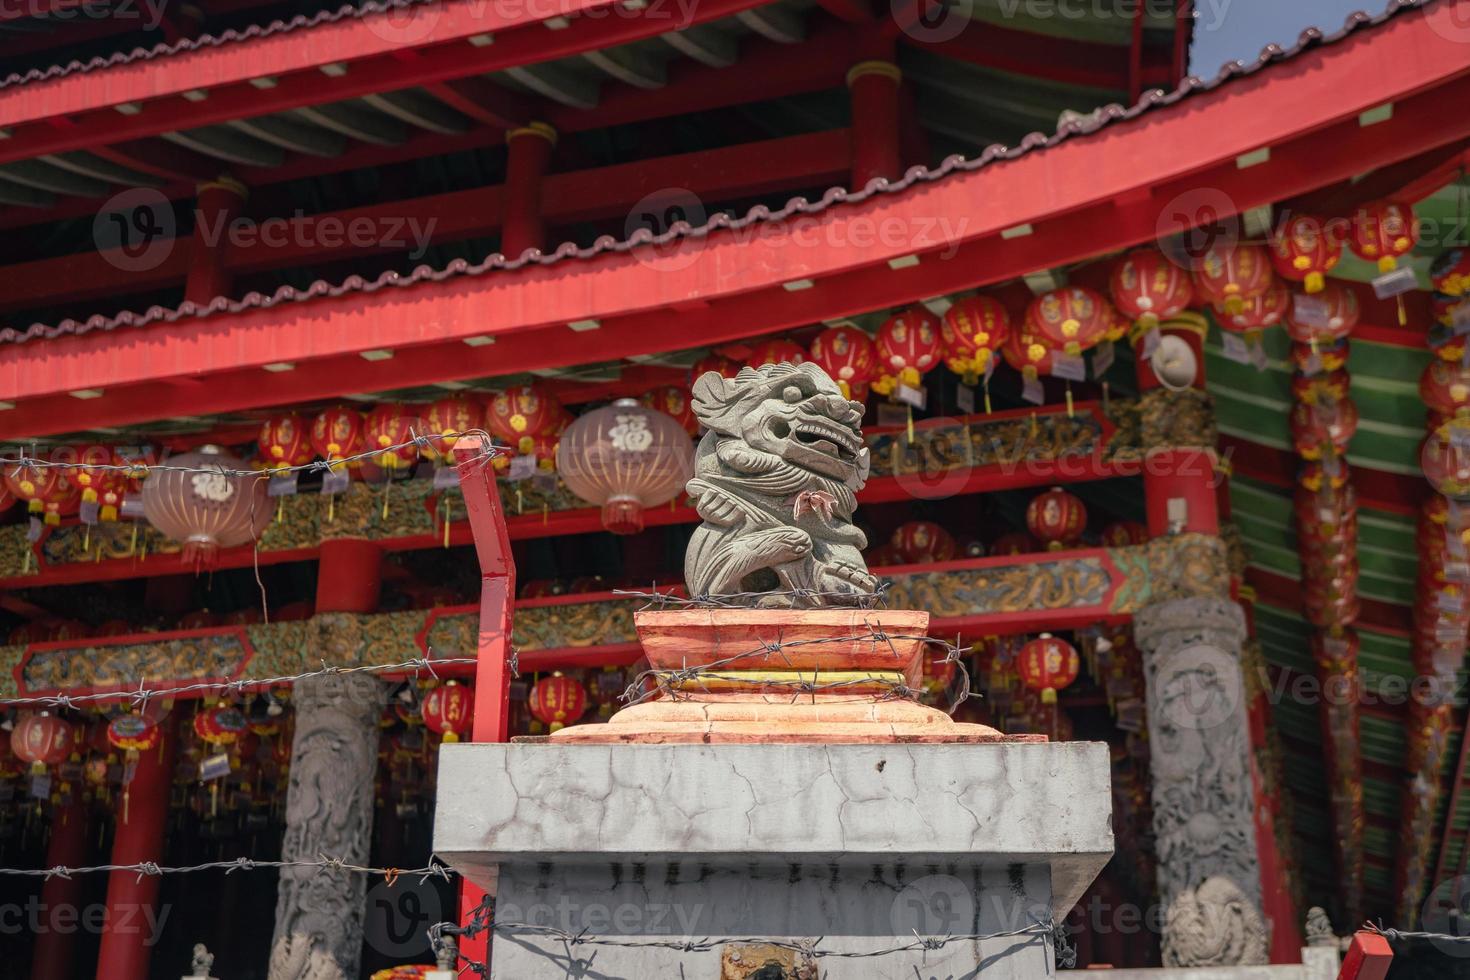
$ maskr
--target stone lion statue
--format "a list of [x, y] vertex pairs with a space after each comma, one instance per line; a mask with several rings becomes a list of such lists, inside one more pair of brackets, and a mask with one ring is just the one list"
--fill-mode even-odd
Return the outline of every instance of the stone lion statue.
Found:
[[1268, 960], [1266, 930], [1258, 912], [1250, 900], [1232, 880], [1222, 876], [1211, 876], [1196, 888], [1182, 890], [1168, 908], [1162, 953], [1164, 965], [1171, 967], [1200, 967], [1266, 964]]
[[743, 369], [732, 380], [710, 371], [694, 382], [692, 408], [707, 430], [696, 453], [695, 474], [686, 487], [703, 522], [694, 533], [686, 555], [686, 580], [691, 596], [774, 593], [752, 598], [749, 604], [768, 607], [856, 605], [877, 586], [861, 554], [867, 539], [852, 523], [856, 492], [864, 486], [869, 470], [869, 451], [861, 435], [862, 404], [845, 399], [834, 380], [814, 364], [781, 363]]

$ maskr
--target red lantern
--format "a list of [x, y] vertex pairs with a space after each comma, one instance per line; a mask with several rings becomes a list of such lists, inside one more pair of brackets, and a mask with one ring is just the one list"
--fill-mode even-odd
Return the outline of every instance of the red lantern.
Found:
[[371, 460], [385, 470], [396, 471], [411, 468], [419, 454], [417, 446], [411, 443], [416, 417], [410, 413], [404, 405], [396, 403], [385, 403], [374, 407], [365, 417], [365, 433], [367, 445], [370, 450], [380, 450]]
[[[40, 466], [8, 467], [4, 468], [4, 482], [16, 496], [27, 501], [29, 513], [43, 515], [45, 524], [58, 525], [63, 515], [75, 513], [80, 501], [80, 490], [71, 476], [72, 471], [61, 467]], [[55, 452], [46, 457], [47, 461], [67, 461], [54, 460]]]
[[1040, 545], [1028, 532], [1016, 531], [1000, 535], [990, 544], [989, 553], [993, 556], [1010, 556], [1033, 553], [1039, 550]]
[[603, 526], [614, 533], [629, 534], [642, 530], [644, 508], [665, 504], [677, 496], [693, 473], [693, 446], [684, 429], [668, 415], [645, 408], [632, 399], [623, 399], [579, 417], [562, 436], [557, 452], [557, 470], [575, 495], [602, 508]]
[[1271, 242], [1271, 256], [1276, 273], [1284, 279], [1303, 283], [1307, 294], [1321, 293], [1326, 284], [1326, 274], [1340, 261], [1342, 242], [1331, 233], [1328, 224], [1320, 218], [1312, 215], [1299, 214], [1294, 216], [1273, 235]]
[[1355, 520], [1358, 506], [1355, 490], [1350, 484], [1341, 488], [1315, 492], [1302, 488], [1296, 489], [1294, 497], [1294, 508], [1299, 535], [1306, 540], [1324, 540]]
[[1340, 399], [1309, 404], [1300, 402], [1294, 404], [1290, 416], [1290, 427], [1295, 451], [1301, 457], [1311, 460], [1320, 459], [1329, 445], [1338, 456], [1344, 453], [1358, 426], [1359, 414], [1352, 399]]
[[966, 384], [974, 384], [988, 369], [996, 353], [1000, 351], [1011, 331], [1010, 313], [1001, 302], [990, 296], [976, 295], [956, 301], [945, 314], [941, 323], [941, 335], [945, 362], [949, 369], [962, 377]]
[[193, 726], [196, 735], [204, 741], [217, 748], [233, 744], [238, 741], [248, 728], [247, 718], [239, 709], [224, 704], [212, 707], [202, 708], [194, 715]]
[[1455, 417], [1438, 426], [1425, 440], [1421, 452], [1421, 467], [1427, 480], [1440, 494], [1459, 500], [1470, 499], [1470, 418]]
[[207, 609], [197, 609], [181, 615], [178, 621], [177, 630], [192, 630], [213, 628], [219, 624], [219, 617]]
[[1314, 349], [1311, 345], [1302, 343], [1293, 343], [1291, 349], [1291, 357], [1293, 365], [1297, 371], [1307, 375], [1315, 375], [1325, 372], [1333, 372], [1342, 369], [1347, 363], [1350, 347], [1349, 340], [1343, 339], [1326, 346], [1320, 344]]
[[1399, 258], [1411, 252], [1418, 243], [1419, 223], [1410, 204], [1390, 201], [1380, 201], [1363, 205], [1354, 214], [1352, 221], [1352, 232], [1349, 244], [1353, 252], [1362, 259], [1377, 263], [1380, 273], [1392, 272], [1397, 268]]
[[865, 554], [865, 561], [869, 568], [893, 566], [903, 564], [903, 560], [899, 550], [890, 542], [869, 549]]
[[712, 371], [728, 379], [736, 377], [741, 367], [740, 363], [730, 358], [714, 353], [710, 353], [696, 361], [690, 368], [690, 383], [704, 374]]
[[316, 454], [311, 441], [311, 432], [304, 418], [294, 413], [287, 413], [275, 416], [263, 422], [257, 440], [259, 452], [259, 464], [267, 469], [300, 466], [310, 462]]
[[1331, 466], [1321, 462], [1306, 462], [1298, 471], [1298, 485], [1310, 491], [1319, 493], [1325, 488], [1333, 491], [1340, 489], [1350, 481], [1350, 467], [1342, 460], [1333, 460]]
[[1264, 246], [1221, 241], [1207, 251], [1194, 274], [1195, 283], [1201, 297], [1230, 316], [1240, 313], [1245, 309], [1246, 302], [1263, 294], [1274, 284], [1275, 280], [1267, 250]]
[[1229, 312], [1220, 306], [1216, 306], [1220, 327], [1234, 333], [1254, 334], [1282, 323], [1290, 303], [1290, 295], [1285, 286], [1278, 283], [1259, 295], [1239, 300], [1234, 306], [1234, 312]]
[[1101, 532], [1101, 541], [1104, 546], [1116, 548], [1137, 546], [1147, 544], [1150, 539], [1147, 527], [1139, 522], [1124, 520], [1108, 524]]
[[905, 564], [941, 562], [953, 559], [957, 552], [956, 542], [947, 530], [935, 523], [923, 521], [910, 521], [900, 526], [894, 533], [891, 543]]
[[1194, 286], [1188, 274], [1156, 249], [1139, 249], [1120, 258], [1114, 266], [1109, 283], [1112, 302], [1121, 313], [1135, 321], [1145, 331], [1153, 329], [1162, 321], [1176, 317], [1194, 302]]
[[479, 401], [461, 394], [440, 399], [429, 406], [426, 416], [426, 435], [431, 436], [420, 450], [424, 458], [440, 464], [450, 458], [459, 436], [484, 427], [484, 407]]
[[1295, 374], [1292, 380], [1292, 393], [1295, 401], [1310, 405], [1325, 402], [1341, 401], [1348, 398], [1350, 389], [1350, 377], [1346, 371], [1338, 370], [1332, 372], [1313, 375]]
[[97, 504], [99, 508], [97, 516], [100, 521], [116, 521], [128, 483], [126, 475], [122, 472], [111, 468], [114, 463], [114, 453], [110, 448], [100, 445], [60, 446], [52, 450], [51, 461], [78, 467], [66, 471], [71, 481], [80, 490], [80, 501]]
[[758, 368], [765, 365], [782, 363], [801, 364], [807, 359], [807, 352], [795, 342], [781, 338], [771, 338], [755, 344], [746, 360], [746, 365], [753, 368]]
[[444, 742], [456, 742], [471, 732], [474, 703], [473, 688], [450, 679], [444, 684], [433, 688], [426, 693], [421, 706], [421, 713], [424, 723], [435, 733], [442, 735]]
[[1027, 688], [1041, 693], [1043, 703], [1056, 704], [1058, 691], [1075, 682], [1080, 672], [1080, 658], [1075, 648], [1068, 642], [1045, 633], [1023, 645], [1017, 659], [1017, 666], [1022, 680]]
[[873, 389], [882, 395], [891, 395], [900, 383], [913, 389], [920, 386], [922, 377], [937, 365], [942, 355], [940, 319], [922, 305], [915, 305], [889, 318], [879, 329], [875, 340], [879, 377], [872, 384]]
[[[164, 535], [183, 544], [183, 558], [198, 569], [212, 565], [220, 549], [238, 546], [257, 539], [271, 519], [264, 479], [227, 472], [244, 469], [244, 462], [212, 446], [205, 446], [196, 451], [171, 458], [168, 463], [181, 469], [153, 469], [142, 490], [144, 512], [149, 522]], [[208, 469], [218, 468], [218, 472], [189, 472], [189, 468]]]
[[1002, 348], [1002, 354], [1006, 361], [1029, 381], [1034, 381], [1040, 376], [1049, 376], [1052, 371], [1052, 348], [1046, 340], [1034, 331], [1028, 318], [1023, 318], [1023, 322], [1012, 330]]
[[366, 448], [365, 425], [362, 413], [349, 408], [339, 406], [322, 412], [313, 420], [310, 439], [314, 452], [328, 462], [333, 462], [360, 454]]
[[32, 773], [42, 774], [48, 766], [56, 765], [66, 760], [78, 744], [78, 737], [72, 725], [52, 714], [42, 712], [23, 716], [16, 723], [10, 738], [11, 749], [19, 759], [30, 765]]
[[1460, 362], [1453, 363], [1434, 358], [1426, 367], [1419, 384], [1419, 394], [1430, 410], [1444, 416], [1455, 416], [1470, 407], [1470, 368]]
[[1436, 292], [1447, 297], [1458, 298], [1470, 293], [1470, 249], [1462, 248], [1453, 248], [1440, 255], [1434, 262], [1430, 270], [1430, 278]]
[[553, 732], [579, 719], [586, 709], [587, 695], [582, 686], [572, 678], [557, 672], [537, 682], [531, 691], [528, 702], [530, 712]]
[[826, 329], [815, 338], [810, 348], [810, 359], [836, 381], [844, 397], [852, 399], [857, 391], [865, 391], [876, 370], [876, 350], [872, 340], [862, 331], [850, 326], [839, 326]]
[[693, 411], [688, 388], [678, 385], [668, 385], [645, 392], [640, 398], [640, 403], [645, 407], [663, 412], [678, 421], [689, 435], [694, 436], [699, 435], [699, 422]]
[[112, 719], [105, 728], [107, 743], [117, 749], [136, 754], [156, 748], [161, 740], [161, 730], [156, 722], [141, 714], [124, 714]]
[[1028, 307], [1025, 318], [1031, 333], [1052, 348], [1076, 356], [1100, 343], [1113, 324], [1113, 313], [1107, 301], [1099, 292], [1083, 287], [1070, 287], [1048, 292], [1036, 298]]
[[1315, 296], [1295, 295], [1287, 311], [1287, 332], [1293, 341], [1310, 345], [1330, 344], [1347, 337], [1358, 324], [1360, 317], [1360, 310], [1356, 295], [1352, 290], [1342, 285], [1334, 283], [1326, 287]]
[[523, 455], [533, 452], [535, 438], [551, 429], [562, 417], [563, 410], [559, 400], [542, 386], [532, 384], [514, 386], [497, 392], [490, 401], [486, 417], [486, 424], [492, 434], [503, 440]]
[[1030, 500], [1026, 512], [1026, 524], [1032, 535], [1045, 544], [1049, 550], [1059, 550], [1078, 541], [1086, 527], [1087, 517], [1086, 508], [1080, 499], [1059, 487], [1054, 487]]

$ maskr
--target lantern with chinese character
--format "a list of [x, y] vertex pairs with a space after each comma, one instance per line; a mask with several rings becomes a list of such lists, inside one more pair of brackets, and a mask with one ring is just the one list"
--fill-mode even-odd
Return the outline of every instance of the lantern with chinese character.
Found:
[[1290, 294], [1284, 285], [1277, 283], [1262, 293], [1248, 298], [1241, 298], [1233, 307], [1234, 312], [1230, 312], [1220, 306], [1216, 307], [1217, 318], [1221, 328], [1234, 333], [1242, 333], [1250, 337], [1281, 323], [1285, 316], [1291, 300]]
[[624, 399], [581, 416], [564, 432], [557, 450], [557, 470], [571, 491], [584, 500], [602, 507], [602, 525], [613, 533], [632, 534], [643, 529], [643, 509], [672, 501], [693, 473], [693, 445], [683, 427], [669, 415], [643, 407], [631, 399]]
[[1103, 546], [1117, 548], [1142, 545], [1148, 543], [1149, 535], [1147, 527], [1139, 522], [1124, 520], [1113, 522], [1104, 527], [1100, 535]]
[[80, 491], [80, 502], [98, 505], [97, 520], [116, 522], [128, 482], [124, 472], [112, 468], [115, 463], [114, 452], [108, 447], [99, 445], [57, 446], [51, 453], [52, 461], [77, 467], [67, 471], [72, 481]]
[[876, 370], [876, 350], [872, 340], [862, 331], [850, 326], [837, 326], [826, 329], [814, 339], [810, 349], [810, 359], [836, 381], [845, 398], [860, 400], [865, 395]]
[[1290, 426], [1295, 452], [1303, 458], [1310, 460], [1320, 459], [1329, 449], [1339, 455], [1344, 453], [1358, 426], [1359, 414], [1352, 399], [1320, 400], [1314, 404], [1300, 402], [1294, 403], [1290, 416]]
[[1134, 321], [1145, 331], [1156, 328], [1162, 321], [1175, 317], [1186, 310], [1194, 300], [1194, 286], [1187, 272], [1156, 249], [1139, 249], [1122, 257], [1114, 265], [1109, 284], [1112, 301], [1119, 311]]
[[949, 369], [962, 377], [965, 384], [973, 385], [988, 369], [995, 355], [1000, 351], [1011, 331], [1010, 313], [998, 299], [983, 295], [976, 295], [956, 301], [945, 314], [940, 325], [945, 362]]
[[[71, 469], [40, 465], [4, 466], [4, 481], [15, 495], [27, 502], [29, 512], [34, 515], [43, 515], [45, 524], [58, 525], [62, 516], [75, 512], [80, 502], [80, 490], [73, 479]], [[51, 454], [47, 454], [46, 461], [54, 461]]]
[[417, 418], [401, 403], [386, 403], [375, 406], [365, 417], [365, 433], [368, 450], [378, 450], [371, 461], [385, 470], [396, 472], [411, 468], [419, 455], [418, 447], [412, 443]]
[[1331, 372], [1309, 375], [1297, 373], [1292, 380], [1292, 392], [1294, 400], [1308, 405], [1341, 400], [1347, 398], [1350, 390], [1350, 377], [1346, 371], [1339, 370]]
[[1297, 295], [1293, 297], [1287, 311], [1287, 332], [1293, 341], [1319, 347], [1346, 338], [1359, 323], [1360, 311], [1356, 295], [1352, 290], [1342, 285], [1334, 283], [1327, 286], [1315, 296]]
[[1320, 293], [1326, 287], [1326, 275], [1339, 262], [1343, 243], [1332, 233], [1326, 221], [1314, 215], [1298, 214], [1293, 216], [1276, 231], [1271, 240], [1271, 256], [1276, 273], [1283, 279], [1303, 283], [1307, 294]]
[[1041, 376], [1048, 376], [1052, 373], [1053, 361], [1053, 349], [1045, 339], [1035, 332], [1027, 318], [1023, 318], [1022, 322], [1015, 325], [1000, 351], [1009, 365], [1021, 373], [1027, 381], [1035, 381]]
[[917, 389], [921, 384], [922, 377], [937, 365], [942, 355], [940, 319], [922, 305], [915, 305], [889, 318], [879, 329], [875, 339], [879, 376], [871, 385], [879, 394], [891, 395], [900, 384]]
[[315, 453], [330, 463], [358, 455], [366, 449], [365, 425], [362, 413], [346, 407], [339, 406], [319, 413], [313, 421], [310, 436], [311, 445]]
[[1353, 215], [1349, 244], [1354, 254], [1365, 260], [1377, 263], [1380, 273], [1388, 273], [1397, 269], [1399, 259], [1411, 252], [1418, 243], [1419, 223], [1411, 206], [1405, 203], [1389, 201], [1379, 201], [1363, 205]]
[[738, 373], [741, 367], [740, 363], [732, 359], [716, 353], [709, 353], [691, 365], [689, 379], [691, 383], [704, 374], [712, 371], [726, 378], [734, 378]]
[[496, 393], [490, 401], [486, 415], [486, 423], [491, 433], [522, 454], [533, 452], [535, 438], [546, 432], [562, 417], [562, 407], [558, 399], [542, 386], [531, 384], [513, 386]]
[[699, 435], [699, 422], [693, 412], [688, 388], [680, 385], [668, 385], [644, 393], [639, 400], [643, 406], [665, 413], [675, 419], [690, 436]]
[[807, 351], [797, 344], [784, 338], [772, 338], [758, 342], [752, 347], [750, 355], [746, 359], [746, 365], [753, 368], [758, 368], [767, 364], [785, 363], [798, 364], [804, 363], [807, 358]]
[[72, 725], [55, 715], [43, 711], [38, 713], [25, 715], [18, 719], [10, 735], [11, 748], [16, 757], [29, 765], [33, 774], [43, 774], [48, 767], [64, 762], [77, 746], [78, 736]]
[[951, 560], [957, 555], [957, 545], [951, 534], [940, 525], [926, 521], [910, 521], [900, 526], [894, 533], [891, 543], [904, 563], [909, 564], [940, 562]]
[[471, 731], [473, 715], [473, 688], [450, 679], [444, 684], [433, 688], [425, 694], [421, 708], [421, 716], [429, 729], [442, 736], [444, 742], [457, 742]]
[[1100, 343], [1113, 323], [1112, 311], [1107, 301], [1099, 292], [1083, 287], [1069, 287], [1050, 291], [1036, 298], [1028, 307], [1025, 318], [1031, 333], [1056, 350], [1071, 356], [1077, 356]]
[[142, 714], [129, 714], [118, 715], [106, 725], [106, 737], [108, 744], [114, 748], [124, 751], [129, 759], [135, 759], [141, 753], [157, 747], [161, 740], [161, 730], [156, 721]]
[[257, 445], [260, 453], [258, 463], [265, 469], [300, 466], [310, 462], [317, 453], [312, 445], [310, 428], [302, 416], [292, 413], [284, 413], [263, 421], [257, 440]]
[[549, 730], [554, 732], [579, 719], [587, 707], [587, 696], [585, 690], [576, 680], [557, 672], [543, 679], [533, 687], [529, 697], [528, 706], [533, 715], [548, 726]]
[[1470, 418], [1456, 417], [1443, 423], [1426, 437], [1421, 452], [1421, 467], [1426, 478], [1440, 494], [1458, 500], [1470, 500]]
[[1340, 370], [1346, 365], [1350, 350], [1350, 341], [1343, 339], [1326, 346], [1319, 344], [1315, 350], [1310, 344], [1293, 343], [1291, 347], [1291, 360], [1294, 368], [1303, 374], [1312, 375]]
[[1460, 362], [1453, 363], [1434, 358], [1426, 367], [1421, 377], [1419, 388], [1420, 396], [1431, 411], [1447, 417], [1463, 413], [1470, 408], [1470, 367]]
[[248, 723], [245, 715], [237, 708], [222, 703], [212, 707], [203, 707], [194, 715], [193, 726], [195, 734], [204, 741], [214, 747], [219, 748], [236, 743], [248, 729]]
[[461, 394], [446, 397], [433, 402], [428, 408], [426, 415], [426, 431], [422, 434], [429, 437], [420, 450], [423, 457], [440, 465], [453, 458], [453, 450], [459, 436], [484, 427], [484, 408], [480, 401]]
[[1263, 245], [1245, 244], [1224, 240], [1217, 243], [1206, 252], [1194, 274], [1195, 282], [1200, 296], [1228, 315], [1240, 314], [1248, 301], [1264, 294], [1274, 283], [1275, 279], [1267, 250]]
[[273, 515], [266, 496], [266, 480], [245, 472], [244, 462], [214, 446], [208, 446], [168, 459], [169, 469], [153, 469], [145, 482], [142, 493], [145, 517], [160, 533], [183, 544], [183, 559], [198, 569], [214, 565], [220, 549], [234, 547], [256, 540]]
[[1057, 691], [1073, 684], [1080, 673], [1080, 658], [1075, 648], [1069, 643], [1050, 634], [1043, 633], [1023, 646], [1017, 659], [1017, 666], [1022, 680], [1027, 688], [1040, 692], [1042, 701], [1048, 704], [1055, 704], [1057, 700]]
[[1031, 500], [1027, 507], [1026, 518], [1027, 527], [1035, 538], [1045, 543], [1049, 550], [1060, 550], [1079, 541], [1086, 526], [1087, 518], [1086, 508], [1080, 499], [1059, 487], [1054, 487]]

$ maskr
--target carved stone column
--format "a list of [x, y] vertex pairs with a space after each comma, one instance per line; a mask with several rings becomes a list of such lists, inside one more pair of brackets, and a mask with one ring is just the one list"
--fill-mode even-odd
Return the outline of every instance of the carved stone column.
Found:
[[1172, 599], [1147, 607], [1135, 617], [1135, 635], [1144, 656], [1151, 758], [1152, 797], [1161, 901], [1164, 909], [1163, 965], [1185, 967], [1266, 964], [1268, 937], [1262, 912], [1262, 893], [1253, 813], [1254, 801], [1250, 759], [1248, 709], [1241, 667], [1241, 650], [1247, 633], [1243, 613], [1232, 600], [1213, 597]]
[[[298, 682], [292, 695], [296, 714], [282, 856], [284, 860], [334, 857], [350, 864], [367, 865], [370, 853], [374, 807], [373, 786], [377, 757], [378, 721], [383, 695], [380, 682], [365, 674], [325, 675]], [[310, 868], [281, 870], [268, 980], [344, 980], [357, 977], [361, 950], [366, 882], [363, 875]]]

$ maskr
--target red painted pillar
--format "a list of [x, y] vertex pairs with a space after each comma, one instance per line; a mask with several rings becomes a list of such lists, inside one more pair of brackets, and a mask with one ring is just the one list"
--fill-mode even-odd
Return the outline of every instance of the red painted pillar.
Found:
[[381, 586], [382, 564], [382, 550], [375, 542], [356, 539], [331, 539], [323, 541], [319, 553], [317, 590], [315, 608], [316, 613], [337, 612], [368, 613], [377, 611]]
[[[1148, 528], [1152, 537], [1166, 534], [1176, 518], [1184, 521], [1182, 530], [1214, 535], [1219, 533], [1219, 486], [1221, 481], [1217, 476], [1218, 460], [1214, 452], [1194, 449], [1166, 449], [1149, 453], [1145, 460], [1144, 486]], [[1203, 347], [1205, 324], [1180, 319], [1159, 326], [1160, 344], [1171, 336], [1187, 344], [1188, 356], [1181, 348], [1175, 369], [1187, 368], [1191, 354], [1195, 368], [1189, 387], [1203, 390], [1205, 381]], [[1155, 373], [1150, 357], [1143, 356], [1149, 333], [1138, 331], [1133, 339], [1139, 392], [1147, 392], [1166, 386]], [[1184, 383], [1184, 377], [1174, 378], [1174, 388]]]
[[500, 252], [508, 258], [518, 258], [528, 249], [545, 249], [546, 233], [542, 211], [542, 186], [557, 139], [556, 130], [544, 122], [533, 122], [507, 132], [507, 164]]
[[[58, 877], [49, 878], [43, 885], [40, 896], [42, 921], [46, 925], [36, 937], [31, 970], [32, 980], [66, 980], [70, 977], [74, 950], [76, 945], [75, 936], [56, 927], [58, 909], [67, 909], [66, 915], [72, 923], [79, 921], [83, 881], [79, 878]], [[86, 865], [87, 837], [87, 811], [79, 801], [53, 810], [45, 867], [75, 867]]]
[[221, 177], [216, 180], [198, 185], [197, 191], [195, 223], [190, 252], [190, 266], [185, 286], [185, 300], [200, 305], [207, 304], [217, 297], [227, 295], [231, 287], [231, 277], [226, 264], [230, 223], [240, 216], [248, 192], [243, 184], [229, 177]]
[[[1167, 336], [1178, 337], [1186, 343], [1194, 357], [1195, 369], [1194, 379], [1189, 386], [1203, 390], [1205, 383], [1203, 343], [1207, 327], [1202, 323], [1197, 325], [1185, 320], [1175, 320], [1160, 325], [1158, 329], [1160, 338]], [[1136, 331], [1132, 341], [1135, 354], [1136, 373], [1139, 391], [1146, 392], [1164, 386], [1154, 372], [1150, 359], [1142, 356], [1148, 333], [1144, 331]]]
[[[175, 749], [177, 744], [175, 718], [166, 719], [161, 750], [151, 750], [140, 753], [132, 783], [128, 787], [127, 819], [119, 810], [110, 864], [131, 865], [143, 862], [162, 862]], [[156, 912], [145, 916], [142, 910], [156, 907], [161, 877], [129, 871], [111, 872], [106, 895], [106, 925], [100, 942], [96, 980], [147, 980], [152, 949], [149, 922], [161, 921]], [[114, 928], [124, 923], [127, 928]]]
[[902, 77], [899, 67], [889, 59], [874, 59], [857, 62], [847, 73], [846, 80], [850, 92], [852, 155], [852, 188], [859, 191], [875, 178], [896, 179], [902, 175], [900, 120], [900, 85]]

